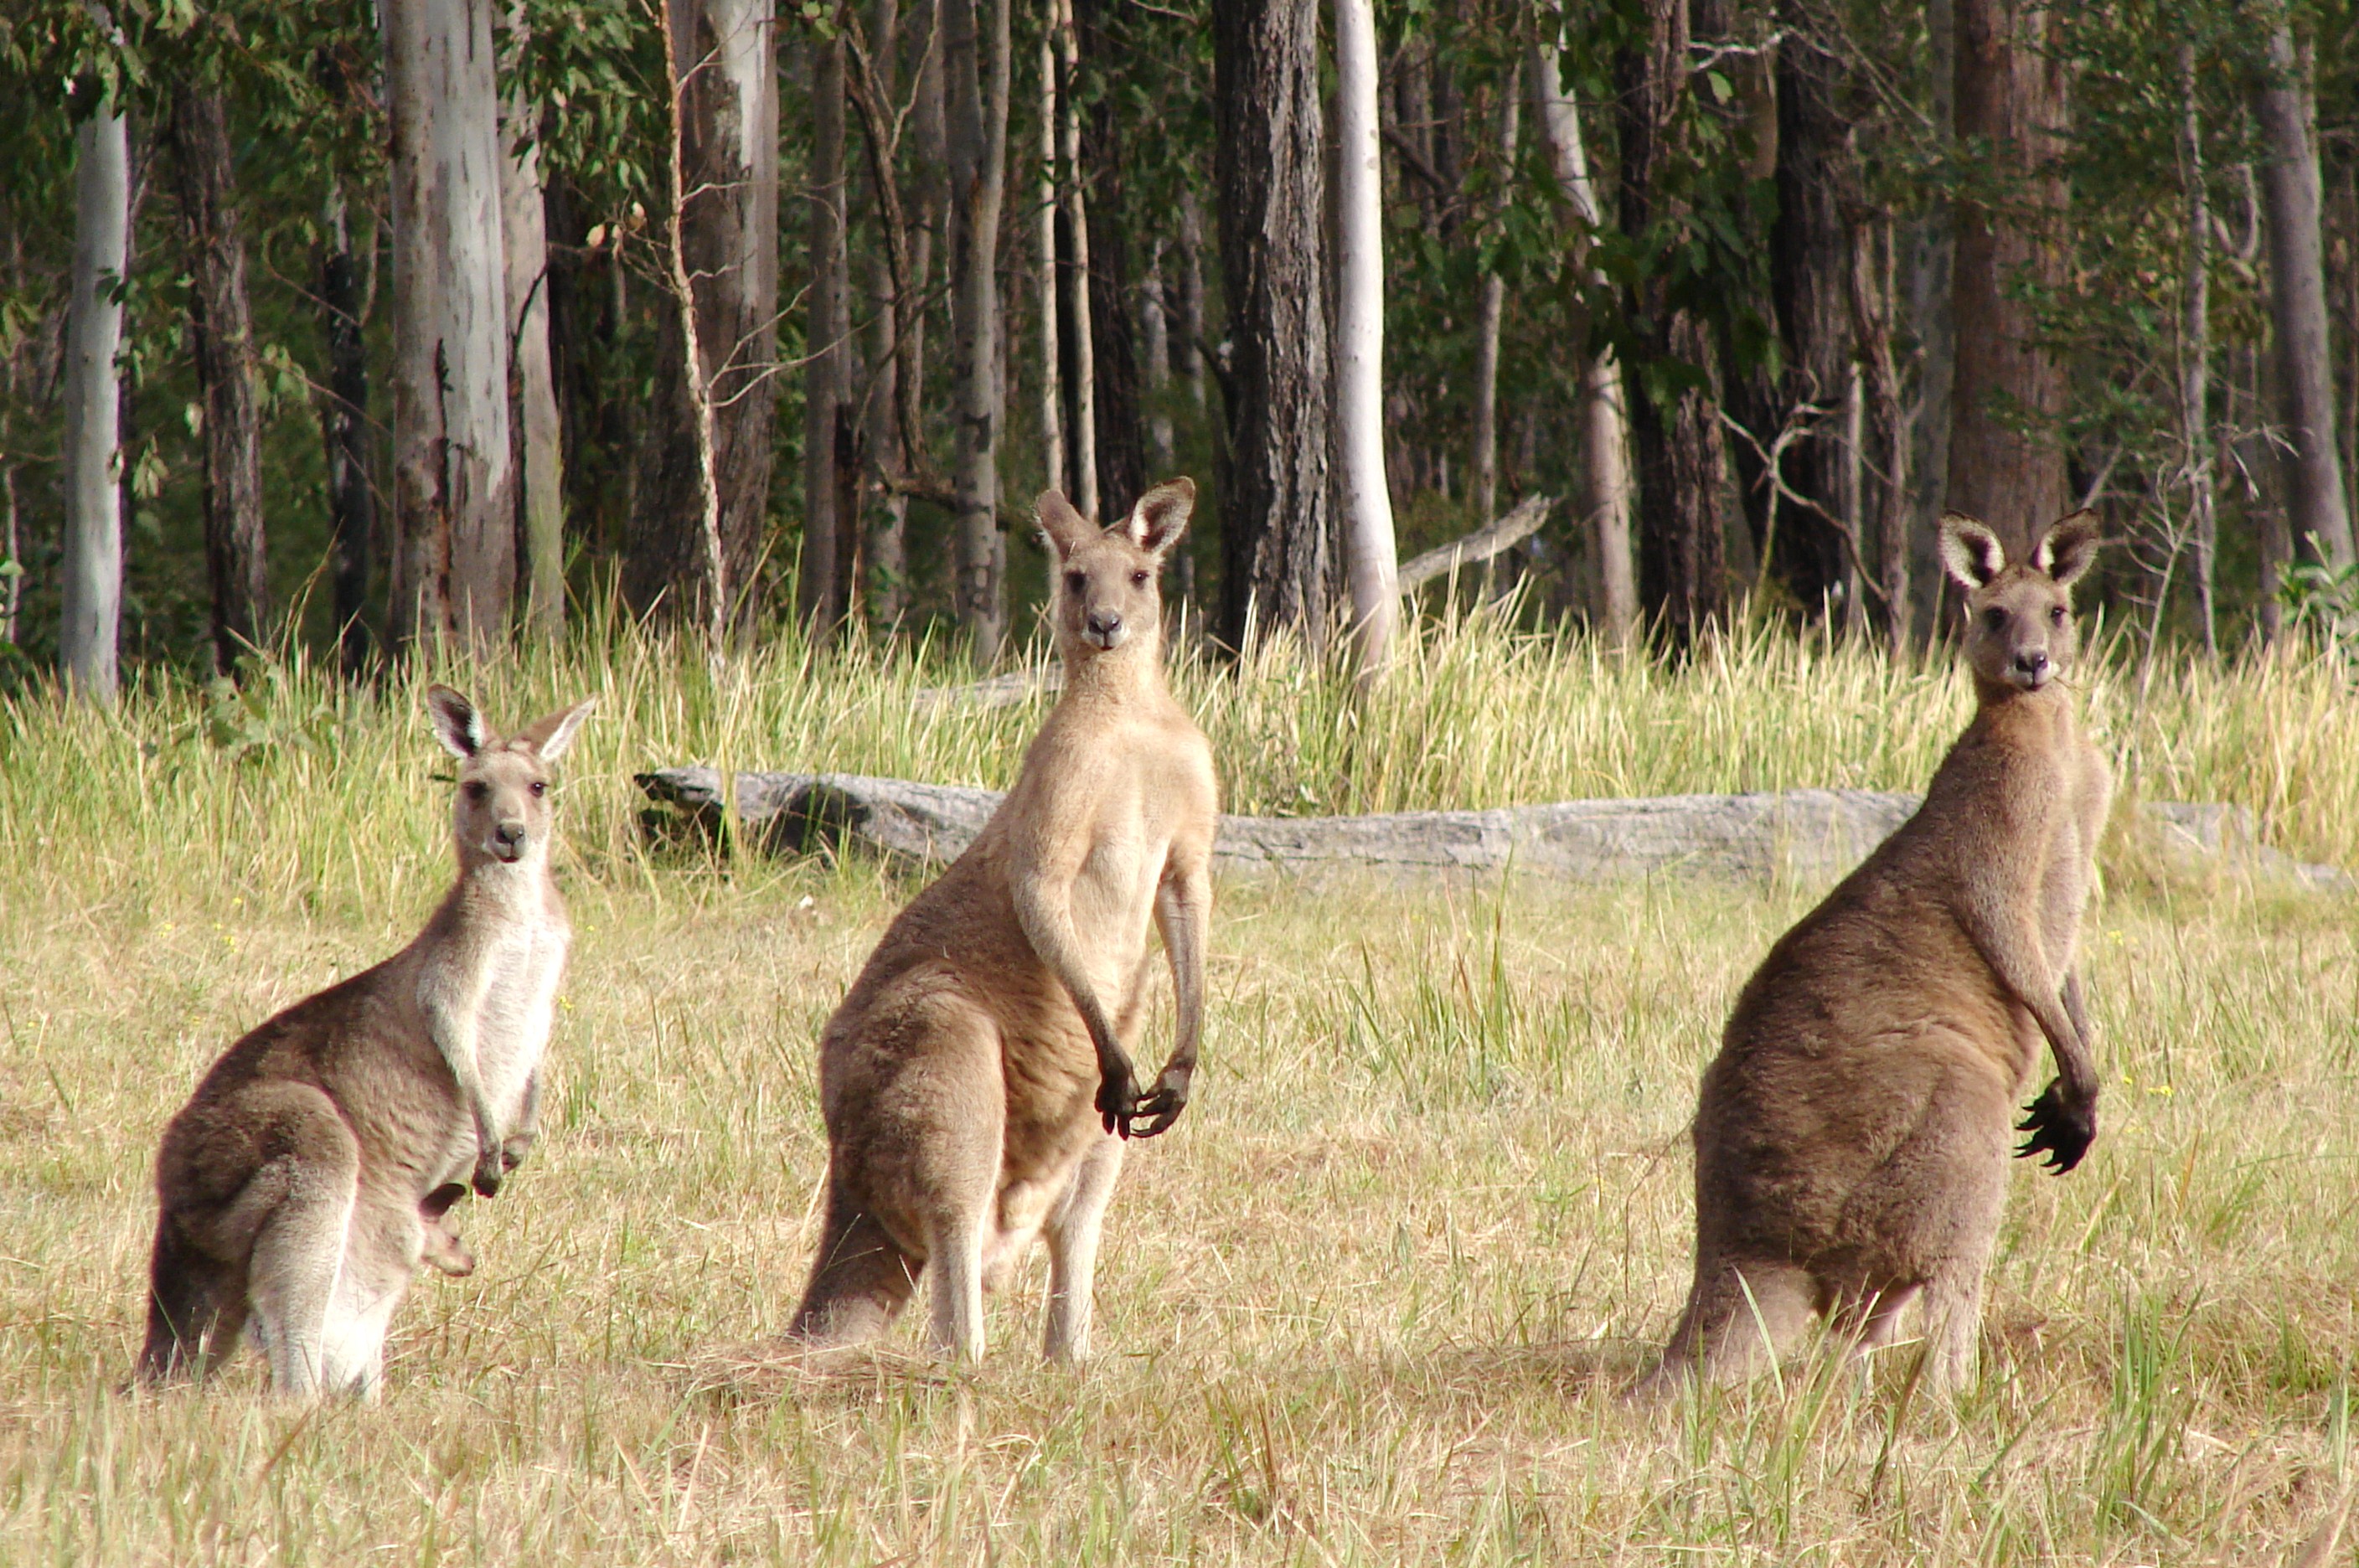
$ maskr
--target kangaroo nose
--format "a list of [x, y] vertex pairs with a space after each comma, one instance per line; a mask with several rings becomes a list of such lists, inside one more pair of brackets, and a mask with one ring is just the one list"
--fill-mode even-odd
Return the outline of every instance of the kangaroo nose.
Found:
[[1086, 615], [1086, 623], [1089, 630], [1100, 636], [1111, 636], [1121, 628], [1122, 622], [1119, 613], [1109, 611], [1093, 611]]
[[494, 837], [495, 844], [505, 849], [516, 849], [523, 844], [527, 836], [527, 830], [523, 824], [516, 822], [501, 822], [495, 829]]
[[2015, 662], [2017, 669], [2025, 674], [2036, 677], [2045, 672], [2049, 665], [2049, 655], [2043, 650], [2033, 649], [2020, 652], [2017, 655]]

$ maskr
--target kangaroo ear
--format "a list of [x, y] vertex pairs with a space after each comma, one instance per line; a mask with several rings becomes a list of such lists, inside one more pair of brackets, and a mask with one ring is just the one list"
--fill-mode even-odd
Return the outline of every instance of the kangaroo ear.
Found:
[[1165, 554], [1183, 534], [1192, 513], [1197, 490], [1191, 478], [1181, 476], [1153, 487], [1137, 500], [1123, 528], [1133, 544], [1158, 556]]
[[1948, 512], [1940, 519], [1940, 544], [1941, 558], [1951, 578], [1969, 593], [1985, 586], [2006, 569], [2005, 550], [1995, 534], [1984, 524], [1962, 513]]
[[450, 686], [437, 684], [429, 688], [427, 700], [437, 737], [449, 752], [462, 759], [473, 757], [486, 745], [488, 738], [481, 716], [468, 697]]
[[2100, 537], [2098, 517], [2093, 510], [2084, 509], [2070, 515], [2050, 526], [2032, 550], [2031, 565], [2050, 576], [2059, 587], [2068, 587], [2088, 572], [2104, 540]]
[[1055, 556], [1060, 561], [1090, 539], [1097, 537], [1101, 530], [1075, 508], [1060, 491], [1052, 489], [1042, 494], [1036, 504], [1036, 515], [1042, 535]]
[[512, 737], [512, 743], [532, 749], [545, 761], [555, 761], [570, 747], [579, 728], [595, 704], [596, 697], [591, 697], [570, 707], [538, 719]]

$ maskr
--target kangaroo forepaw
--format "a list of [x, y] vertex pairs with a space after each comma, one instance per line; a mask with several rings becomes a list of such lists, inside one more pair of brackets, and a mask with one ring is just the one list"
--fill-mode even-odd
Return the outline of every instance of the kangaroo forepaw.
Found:
[[473, 1175], [472, 1185], [477, 1194], [485, 1198], [495, 1197], [500, 1189], [505, 1171], [499, 1152], [495, 1151], [489, 1158], [479, 1160]]
[[2085, 1105], [2068, 1104], [2059, 1083], [2051, 1083], [2028, 1107], [2027, 1116], [2015, 1129], [2031, 1135], [2017, 1151], [2017, 1158], [2029, 1158], [2044, 1154], [2046, 1167], [2059, 1175], [2077, 1167], [2097, 1135], [2094, 1101]]
[[1139, 1114], [1141, 1098], [1136, 1078], [1129, 1067], [1125, 1065], [1105, 1069], [1094, 1102], [1106, 1132], [1126, 1138], [1131, 1136], [1130, 1120]]
[[1134, 1127], [1125, 1123], [1123, 1137], [1143, 1138], [1158, 1136], [1174, 1125], [1188, 1103], [1190, 1075], [1184, 1070], [1167, 1069], [1158, 1080], [1154, 1091], [1138, 1103], [1131, 1114], [1132, 1117], [1143, 1121], [1144, 1125]]

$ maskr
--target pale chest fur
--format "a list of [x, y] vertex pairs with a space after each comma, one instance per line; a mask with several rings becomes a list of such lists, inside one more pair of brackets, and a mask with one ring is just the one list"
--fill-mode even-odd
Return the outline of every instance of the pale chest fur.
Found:
[[484, 982], [475, 1026], [479, 1068], [487, 1102], [495, 1108], [503, 1127], [512, 1127], [519, 1116], [529, 1083], [539, 1068], [552, 1027], [556, 998], [570, 947], [570, 931], [561, 918], [504, 932], [484, 954]]

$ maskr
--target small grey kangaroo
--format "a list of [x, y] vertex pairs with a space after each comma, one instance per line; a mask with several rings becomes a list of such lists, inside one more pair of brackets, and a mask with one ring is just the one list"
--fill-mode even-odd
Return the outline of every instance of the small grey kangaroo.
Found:
[[158, 1218], [152, 1258], [149, 1322], [138, 1375], [150, 1385], [191, 1373], [201, 1381], [233, 1354], [250, 1316], [279, 1396], [375, 1395], [381, 1384], [386, 1332], [421, 1264], [464, 1274], [474, 1263], [449, 1225], [448, 1211], [468, 1186], [490, 1197], [537, 1140], [541, 1062], [570, 942], [570, 924], [549, 867], [552, 823], [549, 767], [566, 751], [592, 702], [584, 701], [497, 740], [465, 695], [439, 684], [427, 693], [436, 735], [461, 762], [453, 813], [459, 878], [419, 935], [394, 957], [282, 1011], [231, 1046], [166, 1127], [157, 1164]]

